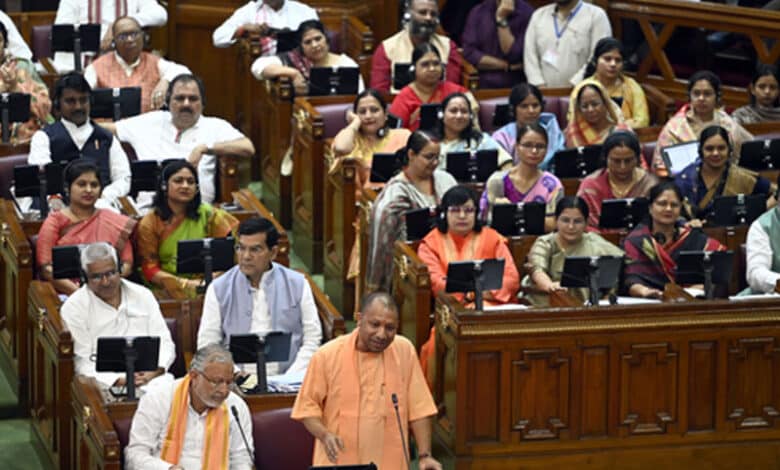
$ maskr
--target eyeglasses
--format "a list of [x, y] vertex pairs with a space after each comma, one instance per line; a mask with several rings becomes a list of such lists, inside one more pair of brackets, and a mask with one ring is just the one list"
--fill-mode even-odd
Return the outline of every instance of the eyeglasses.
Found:
[[252, 255], [257, 255], [263, 252], [264, 248], [260, 245], [246, 246], [239, 244], [235, 245], [235, 251], [240, 254], [241, 253], [245, 253], [247, 252]]
[[558, 222], [564, 225], [574, 225], [576, 226], [585, 224], [585, 219], [583, 218], [572, 218], [564, 216], [562, 216], [558, 218]]
[[517, 144], [524, 149], [528, 150], [529, 151], [546, 151], [548, 145], [544, 144], [537, 144], [526, 142], [524, 142], [524, 143]]
[[100, 273], [91, 273], [87, 274], [87, 279], [91, 281], [99, 282], [105, 279], [109, 279], [118, 274], [118, 270], [114, 269]]
[[232, 378], [228, 380], [221, 379], [219, 380], [215, 380], [208, 377], [205, 373], [198, 371], [199, 374], [209, 383], [215, 388], [217, 388], [222, 385], [224, 385], [229, 388], [234, 384], [234, 379]]
[[457, 214], [461, 214], [470, 215], [476, 213], [476, 207], [472, 206], [449, 206], [447, 209], [448, 213], [453, 215]]
[[133, 41], [140, 37], [142, 33], [142, 31], [130, 31], [132, 32], [127, 32], [118, 34], [115, 38], [117, 41], [124, 42], [128, 42]]

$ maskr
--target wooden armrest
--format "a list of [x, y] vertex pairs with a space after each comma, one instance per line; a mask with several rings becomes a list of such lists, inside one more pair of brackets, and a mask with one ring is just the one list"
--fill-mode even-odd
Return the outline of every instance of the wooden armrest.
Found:
[[658, 124], [662, 125], [666, 123], [671, 116], [676, 112], [676, 107], [675, 100], [670, 97], [654, 86], [649, 84], [641, 84], [642, 88], [646, 96], [651, 115], [651, 119], [650, 124]]
[[46, 57], [40, 57], [38, 59], [41, 64], [44, 68], [48, 74], [54, 75], [58, 75], [57, 71], [51, 62], [50, 58]]
[[664, 288], [663, 297], [663, 302], [685, 302], [695, 300], [695, 298], [687, 292], [681, 286], [674, 283], [667, 283]]
[[140, 214], [136, 210], [136, 208], [132, 205], [127, 196], [123, 196], [118, 199], [120, 204], [122, 213], [123, 213], [129, 217], [136, 219], [140, 219], [141, 218]]
[[342, 27], [343, 29], [343, 40], [346, 45], [343, 52], [352, 57], [357, 58], [364, 55], [372, 55], [374, 48], [374, 34], [370, 27], [364, 23], [361, 19], [356, 16], [348, 16], [343, 19]]
[[326, 342], [338, 336], [344, 335], [346, 332], [344, 318], [321, 289], [314, 282], [308, 273], [299, 270], [306, 277], [313, 294], [318, 313], [322, 326], [323, 342]]
[[462, 85], [468, 90], [472, 91], [476, 91], [479, 87], [479, 73], [477, 68], [463, 57], [462, 50], [459, 49], [459, 53], [461, 58], [462, 64]]

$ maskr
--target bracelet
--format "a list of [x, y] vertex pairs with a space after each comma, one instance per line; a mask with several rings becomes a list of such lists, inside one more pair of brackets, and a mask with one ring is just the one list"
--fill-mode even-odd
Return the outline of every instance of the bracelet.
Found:
[[418, 454], [418, 460], [420, 460], [426, 458], [431, 457], [431, 456], [430, 452], [424, 452], [426, 453], [422, 453]]

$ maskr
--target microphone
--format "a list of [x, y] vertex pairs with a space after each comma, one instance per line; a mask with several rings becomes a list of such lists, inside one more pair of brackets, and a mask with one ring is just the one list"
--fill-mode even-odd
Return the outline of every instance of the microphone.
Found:
[[245, 445], [247, 452], [250, 457], [253, 469], [255, 464], [255, 459], [252, 451], [240, 422], [238, 411], [235, 405], [231, 405], [231, 411], [234, 417], [235, 417], [235, 421], [238, 427]]
[[399, 410], [398, 402], [398, 398], [396, 394], [392, 393], [391, 397], [397, 420], [397, 422], [401, 439], [406, 463], [406, 468], [409, 469], [410, 467], [410, 460], [407, 447], [407, 442], [405, 439], [402, 426]]

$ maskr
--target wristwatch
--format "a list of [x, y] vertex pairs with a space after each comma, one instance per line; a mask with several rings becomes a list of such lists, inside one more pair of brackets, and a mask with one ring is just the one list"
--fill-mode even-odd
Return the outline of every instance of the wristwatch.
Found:
[[509, 26], [508, 22], [506, 18], [502, 19], [496, 19], [496, 23], [497, 27], [505, 28]]

